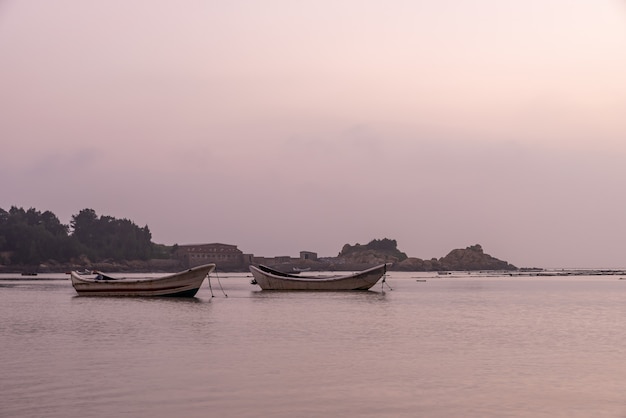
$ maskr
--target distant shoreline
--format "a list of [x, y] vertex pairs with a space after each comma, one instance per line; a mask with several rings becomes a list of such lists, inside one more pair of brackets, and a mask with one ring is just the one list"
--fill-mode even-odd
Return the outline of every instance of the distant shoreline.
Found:
[[[11, 280], [15, 279], [26, 280], [59, 280], [59, 278], [47, 278], [41, 276], [60, 275], [67, 275], [69, 279], [69, 272], [73, 270], [96, 270], [117, 273], [139, 274], [144, 273], [168, 273], [186, 270], [179, 265], [159, 268], [146, 262], [144, 266], [138, 267], [138, 261], [127, 263], [95, 263], [89, 266], [85, 266], [61, 264], [52, 266], [8, 266], [4, 265], [0, 266], [0, 275], [12, 275], [16, 277], [6, 278], [0, 278], [0, 280]], [[418, 273], [435, 274], [439, 277], [482, 276], [536, 277], [565, 277], [588, 276], [623, 276], [626, 281], [626, 269], [598, 268], [521, 268], [515, 271], [498, 269], [460, 270], [414, 270], [396, 269], [392, 267], [388, 271], [402, 273]], [[302, 273], [303, 275], [315, 273], [317, 271], [356, 271], [361, 270], [362, 266], [343, 266], [346, 268], [338, 268], [336, 264], [331, 270], [320, 269]], [[218, 269], [217, 272], [230, 273], [248, 273], [247, 265], [245, 269]], [[290, 268], [283, 266], [283, 270], [290, 272]]]

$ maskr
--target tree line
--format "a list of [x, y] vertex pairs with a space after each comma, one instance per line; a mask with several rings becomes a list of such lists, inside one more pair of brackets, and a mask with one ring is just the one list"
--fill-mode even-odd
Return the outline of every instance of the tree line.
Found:
[[42, 212], [33, 208], [27, 210], [13, 206], [7, 211], [0, 207], [0, 264], [12, 264], [35, 265], [52, 260], [62, 263], [70, 262], [74, 258], [86, 256], [93, 262], [108, 260], [120, 261], [125, 260], [146, 260], [152, 258], [169, 258], [169, 252], [165, 246], [154, 244], [148, 226], [140, 227], [128, 219], [119, 219], [109, 216], [98, 216], [93, 209], [84, 209], [72, 217], [69, 225], [61, 223], [57, 216], [50, 211]]

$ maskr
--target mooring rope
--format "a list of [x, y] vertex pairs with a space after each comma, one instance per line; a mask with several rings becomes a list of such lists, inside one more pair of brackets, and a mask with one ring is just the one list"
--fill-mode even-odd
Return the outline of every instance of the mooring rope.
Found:
[[221, 290], [225, 297], [229, 297], [228, 296], [225, 292], [222, 286], [221, 282], [217, 273], [218, 272], [215, 272], [217, 280]]
[[384, 289], [385, 283], [389, 289], [389, 290], [393, 290], [389, 284], [388, 284], [386, 280], [387, 276], [386, 271], [381, 282], [381, 289], [384, 294]]
[[210, 273], [207, 274], [207, 279], [209, 286], [211, 294], [212, 299], [214, 297], [213, 293], [212, 288], [210, 277]]

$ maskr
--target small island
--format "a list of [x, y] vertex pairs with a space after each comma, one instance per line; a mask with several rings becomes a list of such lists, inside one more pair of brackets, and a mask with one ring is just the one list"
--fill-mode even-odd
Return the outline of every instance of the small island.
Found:
[[519, 269], [515, 266], [485, 253], [479, 244], [473, 245], [464, 249], [454, 249], [445, 256], [438, 259], [423, 260], [415, 257], [409, 257], [403, 252], [398, 249], [396, 240], [385, 238], [381, 239], [374, 239], [365, 245], [357, 244], [353, 245], [345, 244], [337, 257], [327, 257], [314, 260], [292, 260], [279, 263], [278, 267], [287, 270], [309, 268], [313, 270], [361, 270], [382, 263], [393, 263], [389, 270], [397, 271], [514, 271]]

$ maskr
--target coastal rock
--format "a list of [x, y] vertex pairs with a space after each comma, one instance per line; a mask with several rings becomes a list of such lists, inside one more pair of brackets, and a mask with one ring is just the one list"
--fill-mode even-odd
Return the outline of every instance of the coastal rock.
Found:
[[372, 265], [386, 263], [395, 263], [399, 261], [398, 257], [378, 251], [374, 250], [366, 250], [362, 251], [356, 252], [344, 257], [340, 257], [344, 264], [368, 264]]
[[342, 249], [337, 258], [337, 264], [343, 265], [343, 268], [358, 269], [370, 267], [374, 265], [386, 263], [397, 263], [408, 258], [406, 254], [397, 249], [397, 241], [384, 238], [380, 240], [374, 239], [365, 245], [357, 244], [353, 245], [345, 244]]
[[393, 265], [391, 269], [399, 271], [437, 271], [442, 270], [441, 264], [438, 260], [434, 258], [430, 260], [423, 260], [419, 258], [410, 257], [405, 260]]
[[449, 270], [453, 271], [466, 270], [518, 270], [515, 266], [484, 253], [482, 247], [478, 244], [462, 249], [457, 249], [453, 250], [447, 255], [438, 260], [441, 266], [440, 270]]
[[383, 263], [394, 263], [390, 270], [405, 271], [466, 271], [489, 270], [518, 270], [515, 266], [484, 253], [482, 247], [478, 244], [462, 249], [454, 249], [444, 257], [437, 259], [424, 260], [416, 257], [408, 257], [402, 252], [397, 249], [395, 240], [382, 239], [384, 240], [375, 240], [365, 246], [357, 244], [353, 246], [346, 244], [338, 255], [334, 269], [360, 269]]

